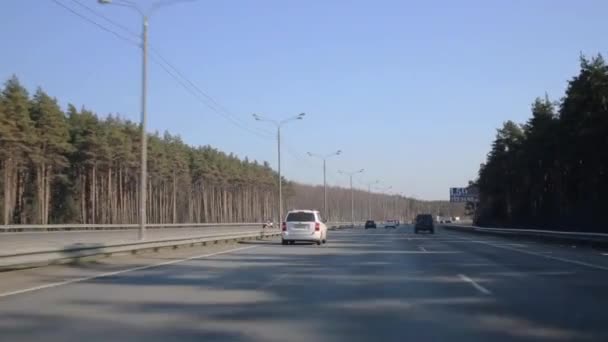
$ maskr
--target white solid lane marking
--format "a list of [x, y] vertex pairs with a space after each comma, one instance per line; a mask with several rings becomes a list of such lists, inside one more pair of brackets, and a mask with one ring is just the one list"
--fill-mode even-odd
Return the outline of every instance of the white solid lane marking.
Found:
[[31, 292], [56, 287], [62, 286], [85, 281], [127, 273], [147, 269], [169, 265], [191, 260], [204, 258], [239, 251], [259, 247], [257, 246], [250, 246], [248, 247], [244, 247], [208, 254], [195, 256], [177, 260], [172, 260], [160, 263], [127, 269], [104, 273], [86, 277], [79, 278], [58, 282], [48, 284], [4, 293], [0, 293], [0, 298]]
[[460, 279], [470, 284], [476, 289], [482, 293], [486, 295], [491, 295], [491, 291], [484, 287], [479, 284], [472, 279], [467, 276], [463, 274], [460, 274], [458, 275]]
[[[522, 250], [515, 248], [509, 247], [502, 245], [497, 245], [478, 240], [475, 240], [476, 243], [484, 244], [490, 246], [518, 252], [548, 259], [555, 260], [568, 263], [587, 267], [601, 270], [608, 271], [608, 267], [603, 266], [589, 263], [575, 260], [574, 260], [542, 254], [547, 252], [534, 252], [527, 250]], [[470, 240], [468, 239], [462, 238], [458, 238], [465, 240]]]

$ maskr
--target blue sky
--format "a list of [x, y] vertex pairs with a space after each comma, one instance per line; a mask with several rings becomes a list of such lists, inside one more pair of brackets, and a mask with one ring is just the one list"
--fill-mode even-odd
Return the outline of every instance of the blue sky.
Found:
[[[337, 173], [337, 169], [367, 169], [360, 181], [378, 180], [407, 195], [427, 199], [448, 199], [448, 187], [464, 185], [475, 177], [480, 163], [484, 161], [497, 128], [506, 120], [527, 121], [533, 99], [547, 92], [552, 99], [560, 99], [569, 79], [577, 73], [579, 54], [606, 53], [608, 27], [605, 21], [608, 2], [601, 0], [550, 0], [372, 1], [322, 0], [295, 1], [273, 0], [198, 0], [162, 8], [150, 18], [150, 45], [234, 116], [238, 126], [206, 106], [177, 84], [156, 62], [149, 63], [149, 130], [169, 131], [180, 135], [189, 145], [212, 145], [225, 151], [276, 164], [276, 144], [272, 127], [252, 120], [252, 112], [279, 119], [306, 111], [307, 119], [286, 125], [283, 170], [288, 179], [317, 184], [322, 182], [321, 163], [304, 155], [308, 151], [324, 154], [341, 148], [345, 153], [328, 163], [328, 181], [335, 185], [347, 185], [347, 179]], [[102, 115], [116, 113], [139, 122], [140, 71], [140, 50], [74, 15], [49, 0], [4, 0], [0, 14], [0, 77], [3, 81], [15, 73], [31, 91], [39, 85], [64, 104], [84, 105]], [[142, 26], [137, 14], [122, 7], [98, 5], [96, 0], [77, 0], [138, 34]], [[130, 33], [111, 25], [71, 0], [57, 0], [76, 11], [130, 38]], [[145, 8], [151, 1], [135, 0]]]

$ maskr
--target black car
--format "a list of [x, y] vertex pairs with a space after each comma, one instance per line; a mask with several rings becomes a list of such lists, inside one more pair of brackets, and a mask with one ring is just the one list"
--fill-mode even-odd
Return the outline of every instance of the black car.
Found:
[[416, 216], [416, 221], [414, 230], [417, 235], [420, 231], [427, 231], [432, 234], [434, 234], [434, 224], [432, 215], [428, 214], [420, 214]]
[[366, 221], [365, 225], [365, 229], [372, 229], [370, 228], [376, 229], [377, 227], [376, 222], [372, 220], [367, 220], [369, 221]]

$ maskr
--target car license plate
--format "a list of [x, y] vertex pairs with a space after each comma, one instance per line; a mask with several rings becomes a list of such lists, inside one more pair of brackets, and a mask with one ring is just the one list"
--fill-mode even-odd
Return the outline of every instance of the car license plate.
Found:
[[308, 228], [308, 225], [306, 224], [295, 224], [295, 226], [294, 227], [299, 229], [303, 229]]

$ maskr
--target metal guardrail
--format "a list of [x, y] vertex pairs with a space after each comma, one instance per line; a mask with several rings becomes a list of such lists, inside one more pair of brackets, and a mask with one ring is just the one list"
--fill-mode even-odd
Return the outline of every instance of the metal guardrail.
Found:
[[[7, 232], [20, 232], [29, 231], [33, 232], [40, 231], [75, 231], [98, 230], [127, 230], [140, 228], [138, 224], [51, 224], [47, 225], [29, 224], [14, 224], [10, 225], [0, 225], [0, 233]], [[157, 229], [161, 228], [165, 229], [176, 228], [195, 228], [218, 227], [226, 227], [257, 226], [262, 227], [262, 222], [253, 223], [249, 222], [242, 223], [236, 222], [234, 223], [181, 223], [173, 224], [169, 223], [165, 224], [147, 224], [146, 227], [150, 229]], [[327, 222], [328, 226], [346, 225], [351, 226], [350, 222]], [[277, 224], [273, 229], [278, 229]]]
[[188, 237], [176, 239], [166, 239], [135, 242], [92, 245], [77, 247], [69, 247], [61, 249], [54, 249], [2, 255], [0, 257], [0, 271], [5, 271], [26, 268], [28, 268], [90, 260], [94, 258], [107, 257], [117, 254], [123, 254], [128, 253], [135, 254], [147, 251], [158, 251], [164, 249], [174, 249], [184, 246], [205, 246], [209, 244], [217, 244], [220, 242], [226, 242], [259, 239], [278, 236], [280, 232], [276, 231], [274, 232], [242, 232], [223, 234], [208, 236]]
[[[204, 246], [224, 241], [226, 242], [266, 238], [280, 236], [281, 232], [279, 229], [263, 229], [257, 231], [249, 231], [225, 233], [219, 233], [214, 235], [196, 236], [177, 238], [171, 238], [133, 242], [101, 244], [92, 244], [76, 247], [68, 246], [64, 248], [59, 248], [24, 252], [0, 255], [0, 271], [20, 269], [89, 260], [93, 258], [106, 257], [116, 254], [133, 253], [139, 253], [145, 251], [156, 251], [168, 248], [178, 248], [182, 246]], [[328, 229], [334, 230], [353, 227], [350, 223], [328, 223]], [[192, 224], [179, 224], [172, 227], [192, 227]], [[69, 227], [79, 226], [81, 225], [61, 225]], [[137, 225], [127, 225], [131, 228], [137, 228]], [[213, 224], [204, 224], [199, 226], [213, 226]], [[238, 226], [241, 224], [222, 224], [227, 225]], [[111, 225], [93, 225], [106, 227]], [[90, 227], [91, 225], [83, 225]]]
[[[97, 230], [121, 230], [138, 229], [140, 225], [136, 224], [51, 224], [47, 225], [29, 224], [14, 224], [12, 225], [0, 225], [0, 232], [29, 231], [74, 231]], [[262, 223], [179, 223], [177, 224], [147, 224], [146, 227], [151, 229], [166, 228], [200, 228], [209, 227], [232, 226], [260, 226], [261, 228]]]
[[602, 233], [579, 232], [530, 229], [498, 228], [487, 228], [475, 226], [469, 226], [449, 224], [446, 224], [441, 226], [447, 229], [450, 229], [492, 234], [509, 235], [527, 237], [538, 237], [572, 241], [589, 242], [597, 242], [608, 243], [608, 234]]

